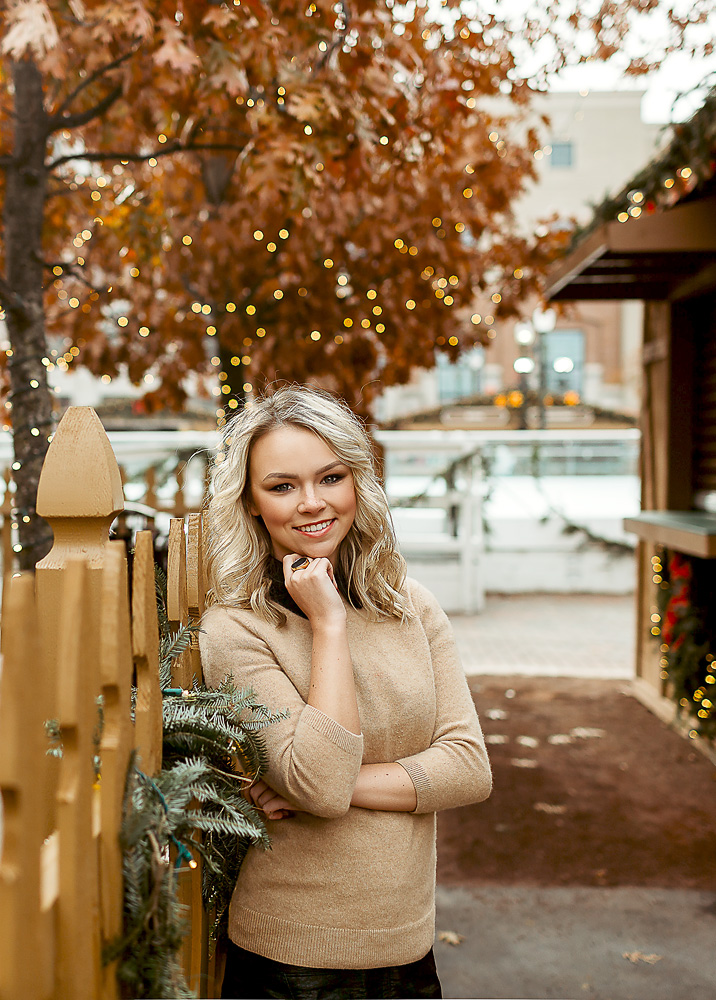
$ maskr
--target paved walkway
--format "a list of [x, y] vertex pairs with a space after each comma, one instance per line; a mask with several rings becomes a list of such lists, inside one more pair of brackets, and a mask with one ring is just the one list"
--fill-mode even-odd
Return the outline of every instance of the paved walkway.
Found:
[[633, 596], [550, 594], [526, 595], [488, 596], [485, 611], [478, 615], [452, 615], [451, 620], [467, 675], [494, 674], [516, 674], [624, 679], [634, 676], [635, 616], [635, 600]]
[[[436, 956], [445, 997], [507, 1000], [714, 1000], [716, 977], [716, 894], [691, 890], [574, 887], [564, 888], [438, 886]], [[578, 595], [488, 596], [486, 611], [477, 616], [450, 616], [467, 674], [515, 674], [622, 679], [634, 676], [635, 604], [633, 597]], [[440, 931], [459, 935], [457, 946], [439, 939]]]
[[[439, 886], [437, 897], [437, 929], [436, 958], [445, 997], [481, 1000], [567, 1000], [714, 1000], [716, 967], [713, 944], [716, 933], [716, 895], [707, 892], [636, 888], [555, 888], [487, 887], [470, 889]], [[455, 946], [439, 940], [439, 932], [452, 932], [464, 939]]]

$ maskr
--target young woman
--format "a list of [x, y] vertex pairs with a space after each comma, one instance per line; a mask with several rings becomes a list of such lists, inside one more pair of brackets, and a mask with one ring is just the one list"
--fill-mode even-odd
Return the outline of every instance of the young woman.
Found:
[[230, 907], [230, 947], [222, 997], [441, 997], [433, 956], [435, 872], [435, 812], [485, 799], [491, 791], [491, 776], [483, 738], [446, 617], [429, 591], [405, 577], [404, 563], [397, 551], [386, 499], [375, 475], [369, 442], [358, 418], [328, 394], [303, 387], [283, 388], [241, 412], [228, 427], [221, 461], [216, 462], [208, 514], [208, 575], [212, 605], [204, 617], [200, 639], [204, 673], [208, 684], [218, 685], [228, 673], [272, 710], [289, 709], [288, 718], [264, 730], [269, 763], [265, 778], [250, 790], [268, 820], [273, 849], [248, 851]]

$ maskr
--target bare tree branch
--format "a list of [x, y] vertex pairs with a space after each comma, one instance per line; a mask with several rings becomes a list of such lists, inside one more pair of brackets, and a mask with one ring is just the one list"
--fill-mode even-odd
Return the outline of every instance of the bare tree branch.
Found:
[[66, 112], [61, 116], [55, 115], [49, 121], [48, 135], [54, 131], [79, 127], [106, 113], [109, 109], [121, 96], [124, 88], [119, 84], [100, 101], [85, 111], [72, 114]]
[[112, 61], [99, 68], [83, 81], [68, 95], [55, 113], [50, 118], [50, 123], [53, 128], [67, 127], [67, 119], [62, 117], [65, 111], [69, 110], [73, 102], [81, 92], [103, 76], [120, 65], [135, 54], [140, 46], [136, 47], [122, 54]]
[[22, 314], [26, 308], [26, 304], [22, 297], [17, 294], [10, 286], [2, 276], [0, 276], [0, 302], [4, 308], [10, 311], [14, 311]]
[[38, 258], [43, 266], [49, 270], [54, 270], [55, 267], [60, 267], [64, 273], [70, 275], [94, 292], [100, 293], [102, 290], [95, 287], [83, 274], [80, 265], [59, 260], [53, 262]]
[[194, 144], [184, 144], [176, 142], [162, 146], [155, 150], [145, 153], [131, 153], [124, 151], [82, 151], [61, 156], [50, 162], [47, 166], [48, 172], [67, 162], [77, 160], [84, 160], [92, 162], [99, 162], [107, 160], [134, 162], [144, 162], [152, 158], [158, 158], [179, 152], [224, 151], [234, 151], [240, 154], [245, 150], [247, 144], [241, 145], [229, 143]]

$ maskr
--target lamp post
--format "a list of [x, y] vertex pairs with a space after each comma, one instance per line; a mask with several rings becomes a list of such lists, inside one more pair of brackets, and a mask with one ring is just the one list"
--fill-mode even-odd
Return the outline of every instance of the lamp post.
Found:
[[545, 334], [551, 333], [555, 329], [556, 321], [556, 312], [552, 307], [544, 310], [537, 308], [532, 312], [532, 324], [537, 336], [535, 351], [537, 356], [538, 374], [538, 401], [539, 429], [546, 429], [546, 411], [544, 401], [546, 393], [546, 368], [545, 345]]
[[[537, 398], [538, 427], [543, 430], [546, 425], [546, 415], [544, 401], [546, 390], [546, 364], [544, 334], [554, 331], [556, 320], [556, 311], [550, 308], [545, 310], [535, 308], [530, 319], [518, 322], [514, 328], [514, 335], [517, 345], [523, 349], [523, 356], [519, 357], [513, 366], [515, 371], [521, 375], [520, 389], [524, 392], [523, 386], [526, 386], [527, 375], [536, 370], [537, 376], [536, 392]], [[526, 428], [526, 410], [524, 410], [521, 419], [520, 426]], [[525, 368], [525, 362], [529, 362], [529, 366]]]
[[514, 370], [519, 376], [519, 388], [522, 398], [519, 409], [519, 429], [527, 429], [527, 406], [528, 376], [535, 370], [535, 362], [531, 357], [523, 356], [519, 356], [515, 361], [513, 365]]

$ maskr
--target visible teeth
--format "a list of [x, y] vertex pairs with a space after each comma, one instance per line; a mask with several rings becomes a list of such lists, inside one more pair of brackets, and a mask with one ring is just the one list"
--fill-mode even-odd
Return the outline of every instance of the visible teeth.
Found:
[[309, 533], [318, 532], [324, 529], [331, 524], [331, 519], [317, 524], [299, 527], [298, 530], [304, 531]]

